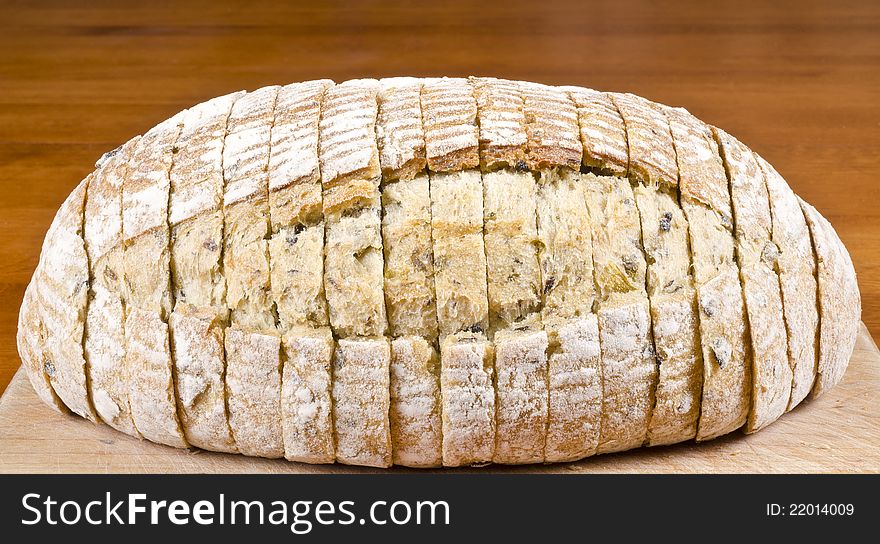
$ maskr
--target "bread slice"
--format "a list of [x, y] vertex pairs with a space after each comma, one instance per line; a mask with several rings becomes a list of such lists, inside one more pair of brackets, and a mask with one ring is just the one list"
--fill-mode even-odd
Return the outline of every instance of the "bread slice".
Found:
[[627, 137], [620, 113], [610, 97], [604, 93], [590, 89], [578, 87], [560, 87], [565, 90], [576, 106], [582, 146], [582, 162], [584, 166], [621, 176], [627, 175], [628, 157]]
[[430, 181], [434, 276], [438, 321], [441, 337], [461, 331], [468, 330], [479, 333], [487, 331], [488, 325], [488, 303], [486, 259], [483, 237], [483, 191], [480, 173], [472, 169], [453, 173], [431, 174]]
[[441, 342], [441, 367], [440, 376], [442, 407], [442, 453], [444, 466], [461, 466], [490, 463], [494, 456], [496, 427], [495, 423], [494, 358], [493, 345], [481, 334], [462, 332], [446, 336]]
[[222, 257], [224, 242], [224, 216], [222, 206], [224, 195], [223, 155], [227, 121], [234, 103], [245, 94], [240, 92], [216, 98], [189, 109], [184, 118], [170, 174], [169, 220], [171, 231], [171, 266], [174, 309], [169, 320], [171, 346], [174, 362], [178, 410], [184, 435], [191, 445], [210, 450], [237, 452], [227, 421], [225, 382], [226, 369], [223, 332], [227, 315]]
[[336, 460], [340, 463], [379, 467], [386, 467], [392, 465], [392, 450], [389, 418], [390, 400], [389, 394], [390, 382], [390, 346], [388, 340], [383, 338], [366, 339], [340, 339], [337, 345], [334, 363], [334, 375], [332, 388], [334, 423], [336, 442]]
[[231, 108], [245, 93], [240, 92], [212, 99], [188, 110], [176, 146], [177, 150], [170, 173], [169, 221], [171, 230], [172, 287], [175, 303], [187, 303], [197, 307], [223, 307], [225, 286], [222, 270], [221, 254], [223, 247], [223, 216], [222, 207], [224, 187], [223, 168], [224, 137]]
[[125, 365], [125, 338], [124, 329], [125, 313], [121, 294], [124, 289], [122, 230], [122, 185], [128, 169], [128, 163], [139, 137], [132, 139], [104, 159], [89, 185], [84, 213], [84, 239], [90, 265], [89, 296], [86, 318], [84, 352], [88, 365], [90, 393], [96, 412], [102, 421], [126, 434], [141, 437], [134, 425], [129, 407], [128, 374]]
[[442, 465], [442, 434], [439, 357], [433, 346], [422, 337], [411, 336], [394, 339], [391, 343], [390, 381], [390, 429], [393, 448], [393, 462], [397, 465], [416, 467], [433, 467]]
[[133, 165], [123, 183], [123, 237], [125, 250], [123, 257], [126, 318], [124, 327], [126, 358], [129, 380], [129, 403], [135, 427], [148, 440], [178, 447], [187, 446], [178, 418], [174, 380], [174, 368], [169, 339], [168, 320], [172, 306], [168, 209], [170, 182], [169, 172], [173, 163], [173, 152], [186, 112], [184, 111], [147, 132], [137, 143], [130, 161]]
[[269, 202], [272, 236], [269, 242], [271, 270], [270, 279], [272, 299], [276, 307], [281, 328], [286, 331], [299, 326], [322, 327], [329, 324], [323, 277], [323, 250], [324, 234], [322, 192], [318, 153], [318, 132], [321, 102], [326, 89], [333, 85], [331, 81], [322, 80], [288, 85], [279, 90], [271, 136], [269, 164]]
[[239, 452], [246, 455], [280, 459], [284, 454], [284, 447], [282, 427], [281, 394], [281, 338], [273, 333], [250, 332], [234, 325], [225, 329], [226, 370], [226, 390], [229, 426]]
[[273, 85], [245, 95], [236, 101], [229, 116], [223, 150], [223, 176], [225, 184], [223, 199], [224, 230], [223, 249], [223, 269], [226, 282], [226, 302], [233, 323], [249, 330], [269, 332], [275, 330], [275, 319], [270, 292], [270, 268], [268, 242], [270, 227], [268, 195], [268, 168], [270, 139], [274, 108], [279, 88]]
[[820, 320], [817, 376], [812, 392], [814, 397], [820, 397], [842, 379], [853, 351], [859, 328], [861, 303], [855, 271], [849, 254], [830, 222], [821, 215], [814, 207], [799, 199], [801, 206], [810, 229], [813, 246], [816, 255]]
[[158, 312], [128, 306], [126, 312], [125, 330], [126, 362], [129, 379], [129, 402], [134, 424], [141, 435], [151, 441], [179, 448], [188, 448], [179, 420], [169, 341], [169, 328]]
[[435, 296], [433, 254], [432, 250], [430, 181], [427, 173], [421, 173], [412, 178], [385, 184], [382, 195], [383, 212], [382, 225], [382, 240], [384, 248], [385, 272], [385, 294], [390, 331], [393, 336], [422, 336], [432, 343], [438, 338], [437, 307]]
[[680, 203], [688, 222], [693, 271], [698, 295], [700, 336], [704, 366], [702, 405], [696, 440], [706, 440], [736, 430], [745, 423], [749, 412], [752, 379], [751, 374], [751, 357], [745, 306], [734, 251], [733, 220], [727, 178], [717, 145], [709, 128], [684, 110], [667, 108], [666, 112], [675, 145], [679, 173]]
[[484, 230], [484, 241], [486, 254], [490, 326], [491, 330], [500, 330], [522, 322], [533, 322], [540, 318], [541, 294], [541, 273], [538, 261], [536, 215], [536, 183], [532, 173], [504, 169], [483, 174], [484, 204], [483, 208]]
[[381, 235], [381, 205], [379, 199], [380, 173], [375, 131], [377, 104], [378, 82], [374, 80], [354, 80], [328, 89], [324, 96], [320, 125], [319, 142], [325, 223], [324, 282], [329, 311], [329, 319], [334, 332], [339, 337], [384, 335], [387, 322], [383, 285], [383, 247]]
[[602, 400], [601, 359], [599, 341], [598, 320], [593, 310], [596, 301], [593, 268], [591, 226], [588, 215], [582, 212], [586, 197], [579, 172], [565, 168], [542, 171], [537, 190], [537, 225], [541, 274], [542, 311], [541, 320], [548, 336], [548, 418], [544, 457], [546, 462], [570, 461], [594, 454], [598, 445]]
[[772, 222], [768, 195], [760, 168], [748, 148], [719, 129], [712, 129], [723, 157], [729, 181], [736, 227], [736, 245], [738, 261], [749, 323], [752, 353], [752, 379], [751, 406], [745, 432], [754, 432], [773, 422], [785, 412], [789, 402], [792, 385], [792, 372], [787, 353], [787, 340], [779, 279], [774, 269], [778, 250], [771, 240]]
[[657, 373], [657, 366], [651, 338], [651, 323], [645, 283], [646, 262], [642, 252], [639, 218], [633, 193], [628, 180], [616, 177], [599, 177], [589, 173], [583, 177], [587, 195], [586, 201], [591, 224], [605, 227], [592, 229], [594, 273], [599, 294], [598, 317], [602, 353], [603, 401], [599, 453], [613, 452], [640, 446], [645, 442], [653, 404]]
[[382, 193], [382, 236], [385, 263], [384, 286], [390, 333], [394, 336], [423, 336], [433, 343], [438, 337], [431, 232], [431, 204], [429, 176], [424, 170], [426, 166], [425, 142], [422, 127], [420, 94], [421, 81], [413, 78], [394, 78], [383, 82], [378, 96], [379, 110], [376, 127], [380, 160], [384, 182]]
[[654, 407], [648, 429], [648, 445], [670, 444], [695, 438], [700, 411], [700, 405], [703, 377], [703, 363], [700, 348], [696, 295], [690, 270], [690, 255], [688, 239], [688, 223], [674, 196], [652, 185], [637, 185], [634, 190], [640, 217], [643, 246], [648, 263], [647, 284], [652, 322], [652, 332], [659, 368]]
[[383, 286], [383, 246], [380, 228], [379, 209], [375, 207], [363, 211], [358, 215], [341, 217], [338, 221], [326, 224], [325, 259], [325, 287], [329, 305], [330, 319], [334, 331], [339, 337], [368, 336], [384, 332], [387, 326]]
[[376, 126], [376, 132], [382, 176], [385, 181], [412, 179], [416, 174], [423, 171], [427, 165], [424, 131], [422, 127], [421, 96], [422, 80], [415, 78], [402, 77], [382, 79], [378, 98], [378, 114]]
[[477, 106], [472, 87], [465, 78], [438, 78], [424, 80], [421, 95], [421, 104], [423, 127], [425, 137], [427, 165], [431, 172], [449, 172], [478, 167], [479, 163], [478, 131], [476, 118]]
[[88, 299], [89, 273], [89, 263], [83, 239], [83, 208], [88, 186], [94, 175], [90, 175], [77, 186], [60, 207], [47, 233], [38, 267], [34, 274], [36, 307], [40, 309], [40, 319], [45, 335], [41, 335], [42, 351], [49, 356], [44, 362], [44, 370], [55, 393], [71, 411], [92, 421], [98, 421], [89, 395], [88, 372], [83, 350], [84, 330]]
[[541, 277], [542, 321], [546, 327], [564, 323], [570, 318], [587, 316], [592, 313], [596, 297], [593, 265], [592, 228], [589, 215], [584, 213], [585, 191], [580, 175], [577, 171], [562, 168], [542, 172], [537, 188], [537, 229]]
[[292, 461], [311, 463], [333, 463], [336, 457], [332, 415], [332, 372], [334, 343], [330, 329], [326, 327], [321, 329], [295, 329], [283, 337], [284, 360], [282, 373], [281, 398], [282, 426], [285, 458]]
[[177, 403], [184, 436], [190, 445], [212, 451], [237, 452], [228, 421], [226, 402], [226, 365], [224, 353], [224, 321], [222, 312], [217, 307], [198, 307], [178, 301], [169, 321], [171, 348], [174, 355]]
[[788, 351], [790, 364], [793, 369], [793, 377], [789, 410], [801, 402], [813, 388], [819, 369], [817, 345], [820, 341], [820, 313], [814, 250], [810, 242], [810, 232], [796, 197], [783, 178], [763, 158], [754, 154], [763, 173], [769, 196], [772, 221], [772, 240], [777, 249], [776, 268], [781, 284], [783, 308], [788, 339]]
[[523, 464], [543, 461], [548, 418], [548, 387], [547, 354], [548, 342], [547, 333], [543, 331], [509, 329], [498, 332], [494, 338], [495, 347], [496, 397], [496, 425], [494, 462], [505, 464]]

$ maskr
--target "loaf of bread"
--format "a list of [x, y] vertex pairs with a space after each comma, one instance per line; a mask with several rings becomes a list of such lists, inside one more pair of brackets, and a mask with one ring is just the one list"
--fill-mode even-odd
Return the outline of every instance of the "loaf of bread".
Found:
[[860, 297], [851, 259], [828, 220], [796, 196], [772, 166], [729, 134], [687, 113], [631, 95], [486, 78], [316, 81], [231, 94], [191, 107], [108, 153], [66, 199], [51, 225], [20, 310], [17, 347], [33, 387], [47, 405], [156, 443], [304, 462], [420, 467], [561, 462], [643, 446], [706, 440], [739, 429], [752, 433], [770, 424], [809, 395], [819, 396], [841, 380], [853, 349], [860, 316]]

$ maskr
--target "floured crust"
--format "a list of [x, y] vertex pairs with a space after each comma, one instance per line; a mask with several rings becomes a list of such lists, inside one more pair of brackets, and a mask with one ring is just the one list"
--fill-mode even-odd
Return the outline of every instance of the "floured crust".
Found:
[[818, 290], [820, 315], [818, 363], [816, 381], [812, 391], [814, 397], [819, 397], [839, 382], [844, 375], [856, 341], [861, 313], [861, 301], [855, 271], [849, 254], [833, 227], [814, 207], [799, 199], [801, 206], [810, 229], [817, 266]]
[[709, 127], [683, 110], [666, 108], [675, 148], [679, 172], [680, 203], [688, 222], [693, 272], [698, 299], [700, 340], [704, 364], [702, 406], [696, 440], [706, 440], [733, 431], [746, 423], [751, 397], [751, 353], [748, 324], [743, 292], [736, 262], [732, 212], [727, 177], [717, 144]]
[[440, 363], [437, 351], [422, 337], [395, 338], [391, 344], [390, 381], [390, 429], [393, 448], [393, 462], [397, 465], [416, 467], [434, 467], [442, 465], [442, 433], [440, 379]]
[[281, 361], [280, 357], [281, 339], [278, 335], [244, 331], [236, 326], [225, 328], [226, 374], [226, 389], [229, 427], [239, 452], [246, 455], [273, 458], [281, 458], [284, 454], [284, 447], [282, 427], [281, 394]]
[[449, 172], [471, 168], [476, 168], [479, 164], [479, 151], [477, 118], [477, 106], [472, 87], [466, 79], [456, 78], [424, 79], [421, 95], [422, 120], [425, 137], [428, 168], [433, 172]]
[[696, 440], [707, 440], [736, 430], [745, 423], [749, 412], [752, 380], [751, 374], [750, 349], [746, 324], [746, 311], [738, 271], [735, 265], [730, 265], [721, 273], [709, 281], [698, 285], [698, 295], [700, 331], [704, 365], [704, 378], [702, 398], [702, 407]]
[[628, 166], [628, 146], [624, 122], [617, 108], [607, 94], [590, 89], [578, 87], [562, 87], [561, 90], [565, 90], [576, 106], [582, 147], [582, 162], [585, 166], [606, 171], [614, 175], [626, 175]]
[[170, 351], [168, 325], [157, 312], [129, 306], [125, 322], [126, 352], [126, 362], [129, 379], [129, 400], [132, 417], [136, 428], [143, 437], [151, 441], [183, 449], [188, 446], [181, 428], [176, 405], [176, 396], [173, 378], [173, 363]]
[[528, 139], [526, 164], [532, 171], [558, 167], [570, 168], [576, 170], [580, 168], [583, 151], [579, 136], [578, 115], [576, 106], [564, 91], [556, 87], [526, 82], [517, 82], [524, 100], [523, 109], [525, 116]]
[[62, 414], [68, 413], [68, 409], [57, 395], [52, 388], [48, 373], [55, 370], [46, 348], [45, 337], [45, 331], [40, 314], [40, 301], [36, 299], [36, 279], [32, 278], [25, 291], [19, 313], [17, 335], [17, 347], [19, 355], [26, 370], [29, 380], [38, 396], [45, 404]]
[[525, 165], [527, 137], [526, 130], [526, 119], [523, 111], [524, 101], [517, 82], [488, 78], [470, 78], [477, 104], [477, 114], [479, 129], [480, 165], [485, 172], [504, 167], [523, 169]]
[[334, 362], [334, 378], [332, 388], [334, 423], [336, 442], [336, 459], [339, 463], [379, 467], [386, 467], [392, 465], [392, 450], [389, 418], [390, 398], [389, 394], [390, 380], [390, 345], [386, 338], [374, 339], [343, 339], [338, 342]]
[[373, 179], [380, 175], [379, 159], [376, 138], [375, 125], [378, 112], [377, 97], [379, 86], [378, 81], [369, 79], [351, 80], [327, 89], [321, 107], [321, 116], [319, 132], [319, 153], [322, 183], [326, 191], [351, 179]]
[[382, 176], [386, 181], [410, 179], [426, 168], [427, 164], [424, 132], [422, 127], [421, 100], [422, 81], [414, 78], [392, 78], [382, 80], [378, 96], [378, 115], [376, 125], [376, 132]]
[[602, 368], [598, 320], [595, 314], [586, 314], [585, 316], [548, 329], [550, 348], [548, 359], [548, 387], [549, 391], [547, 432], [545, 441], [544, 462], [560, 462], [577, 460], [594, 454], [598, 447], [602, 414]]
[[495, 334], [495, 363], [496, 425], [494, 462], [505, 464], [520, 464], [542, 462], [544, 458], [545, 437], [548, 411], [547, 334], [543, 331], [527, 331], [505, 330]]
[[224, 353], [224, 324], [219, 309], [192, 306], [178, 302], [169, 319], [170, 341], [174, 356], [176, 383], [176, 397], [180, 420], [185, 438], [189, 444], [206, 450], [232, 452], [237, 451], [228, 423], [225, 386], [226, 368]]
[[123, 298], [125, 313], [125, 364], [127, 368], [129, 404], [135, 428], [145, 439], [176, 447], [188, 447], [178, 418], [174, 385], [174, 364], [170, 348], [167, 320], [172, 308], [168, 211], [170, 172], [173, 162], [174, 148], [186, 114], [185, 110], [142, 135], [134, 148], [127, 173], [122, 185], [122, 231], [124, 243], [123, 263], [125, 292]]
[[284, 454], [287, 460], [310, 463], [333, 463], [336, 457], [333, 426], [332, 395], [331, 397], [333, 355], [335, 347], [329, 328], [316, 329], [297, 329], [283, 337], [284, 360], [282, 373], [281, 402]]
[[792, 409], [813, 389], [818, 370], [818, 347], [820, 332], [815, 255], [810, 240], [810, 232], [796, 196], [781, 176], [761, 157], [755, 154], [764, 176], [769, 196], [772, 215], [772, 240], [778, 251], [776, 266], [780, 281], [786, 328], [788, 333], [788, 352], [794, 375], [792, 384], [791, 397], [788, 409]]
[[441, 369], [440, 376], [442, 407], [442, 453], [444, 466], [463, 466], [489, 463], [494, 458], [496, 425], [495, 419], [494, 362], [494, 352], [493, 345], [480, 336], [472, 333], [459, 333], [446, 337], [441, 343]]

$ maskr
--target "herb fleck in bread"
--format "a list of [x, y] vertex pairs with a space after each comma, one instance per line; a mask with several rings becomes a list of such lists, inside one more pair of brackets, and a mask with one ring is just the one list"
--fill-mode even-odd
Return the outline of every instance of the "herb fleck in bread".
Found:
[[800, 200], [773, 167], [737, 140], [686, 112], [631, 95], [486, 78], [394, 78], [385, 80], [315, 81], [229, 94], [192, 107], [105, 155], [63, 203], [46, 237], [40, 260], [22, 301], [17, 340], [22, 362], [39, 397], [49, 405], [158, 443], [314, 463], [425, 467], [572, 461], [600, 453], [760, 430], [811, 393], [818, 397], [840, 381], [852, 351], [861, 310], [854, 267], [836, 232], [814, 207]]

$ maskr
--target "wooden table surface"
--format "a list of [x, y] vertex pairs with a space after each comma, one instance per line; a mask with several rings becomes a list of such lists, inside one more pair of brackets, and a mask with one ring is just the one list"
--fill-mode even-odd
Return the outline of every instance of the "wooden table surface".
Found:
[[669, 105], [684, 105], [697, 116], [734, 134], [773, 163], [798, 193], [833, 221], [853, 257], [860, 278], [865, 322], [875, 338], [880, 330], [880, 221], [876, 172], [880, 169], [880, 1], [674, 2], [619, 0], [604, 2], [559, 1], [315, 2], [233, 2], [23, 1], [0, 0], [0, 295], [0, 390], [4, 389], [19, 364], [14, 341], [17, 314], [23, 290], [35, 266], [43, 236], [57, 207], [100, 155], [187, 106], [230, 91], [316, 78], [384, 77], [394, 75], [486, 75], [632, 92]]

